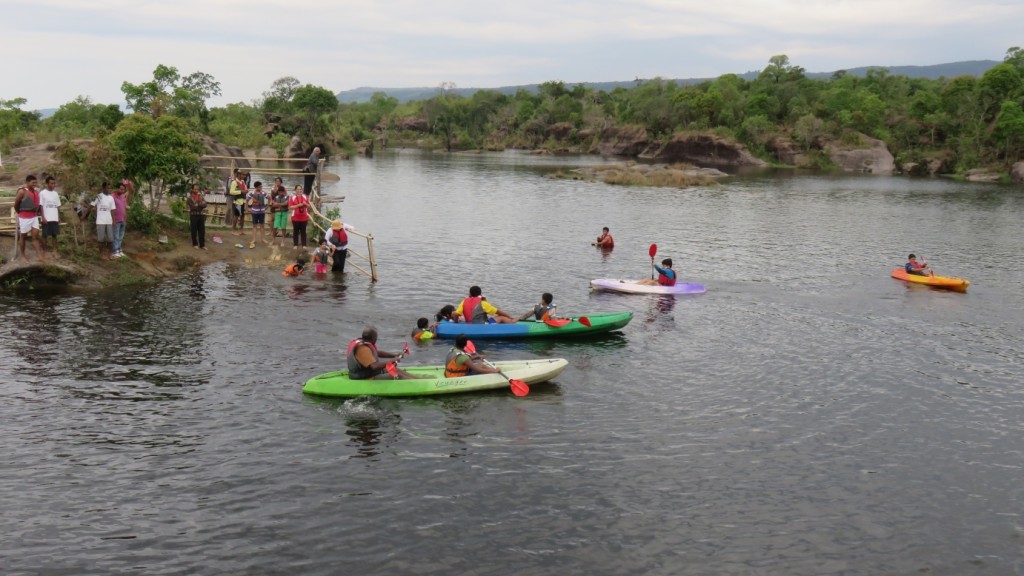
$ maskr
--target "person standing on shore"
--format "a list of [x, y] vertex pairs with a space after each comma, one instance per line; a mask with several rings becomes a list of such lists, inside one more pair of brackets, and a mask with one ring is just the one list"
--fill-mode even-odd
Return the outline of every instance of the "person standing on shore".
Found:
[[96, 211], [96, 226], [98, 247], [100, 258], [109, 259], [112, 255], [105, 255], [104, 250], [104, 245], [108, 242], [112, 244], [114, 239], [113, 230], [113, 218], [112, 213], [116, 206], [113, 198], [109, 193], [109, 184], [104, 182], [97, 198], [93, 201], [92, 206]]
[[306, 165], [303, 169], [304, 175], [304, 189], [307, 194], [312, 194], [315, 179], [319, 164], [319, 158], [321, 151], [319, 147], [314, 147]]
[[123, 179], [121, 183], [117, 188], [113, 197], [115, 208], [112, 213], [113, 219], [113, 249], [112, 258], [119, 258], [124, 256], [122, 249], [123, 241], [126, 229], [127, 211], [127, 205], [134, 187], [130, 180]]
[[193, 184], [192, 189], [186, 200], [189, 211], [189, 218], [191, 242], [194, 248], [205, 250], [205, 211], [207, 207], [207, 203], [201, 191], [199, 184]]
[[271, 244], [273, 244], [275, 239], [280, 235], [280, 246], [283, 247], [287, 229], [288, 221], [288, 194], [287, 190], [284, 186], [280, 177], [277, 177], [271, 191], [270, 208], [272, 216], [272, 231]]
[[37, 179], [34, 175], [28, 175], [25, 180], [25, 186], [18, 190], [14, 201], [14, 205], [18, 212], [18, 249], [19, 257], [22, 262], [28, 263], [25, 236], [30, 235], [36, 255], [39, 260], [45, 260], [45, 252], [41, 251], [39, 239], [40, 224], [38, 214], [40, 205], [39, 200], [39, 194], [36, 189]]
[[234, 179], [230, 185], [229, 198], [230, 204], [227, 209], [231, 211], [232, 219], [232, 228], [234, 236], [241, 236], [244, 231], [245, 199], [247, 194], [247, 189], [241, 171], [236, 170]]
[[39, 199], [41, 207], [42, 235], [42, 247], [44, 254], [46, 251], [47, 237], [53, 237], [53, 242], [52, 253], [55, 258], [59, 258], [58, 249], [58, 236], [60, 231], [59, 210], [61, 203], [60, 195], [55, 189], [55, 179], [52, 175], [45, 178], [45, 188], [39, 192]]
[[308, 199], [304, 193], [302, 185], [296, 185], [294, 195], [288, 200], [288, 207], [291, 212], [291, 216], [293, 228], [293, 248], [300, 248], [300, 237], [301, 239], [301, 248], [307, 247], [307, 226], [309, 218], [308, 211], [310, 204]]
[[257, 229], [259, 232], [259, 237], [261, 242], [266, 243], [265, 230], [265, 219], [266, 207], [268, 203], [268, 198], [262, 187], [262, 181], [255, 182], [253, 190], [248, 193], [246, 197], [246, 202], [249, 207], [253, 233], [250, 248], [254, 247], [257, 239]]

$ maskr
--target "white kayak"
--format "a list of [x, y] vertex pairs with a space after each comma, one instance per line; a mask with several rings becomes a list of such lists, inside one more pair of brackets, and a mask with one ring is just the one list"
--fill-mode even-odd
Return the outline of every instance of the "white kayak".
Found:
[[701, 294], [706, 292], [706, 288], [702, 284], [677, 282], [674, 286], [650, 285], [642, 284], [637, 280], [613, 279], [595, 279], [590, 282], [591, 288], [595, 290], [635, 294]]

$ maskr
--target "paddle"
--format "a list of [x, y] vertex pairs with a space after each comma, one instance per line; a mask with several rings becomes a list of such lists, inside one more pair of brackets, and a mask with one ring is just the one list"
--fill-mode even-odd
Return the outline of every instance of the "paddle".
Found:
[[584, 316], [582, 317], [576, 318], [578, 322], [587, 327], [591, 327], [591, 323], [588, 317]]
[[564, 318], [554, 319], [548, 318], [543, 321], [546, 325], [553, 327], [561, 327], [571, 323], [572, 319]]
[[654, 280], [654, 264], [655, 256], [657, 252], [657, 243], [652, 243], [649, 248], [649, 256], [650, 254], [652, 268], [651, 273], [651, 279]]
[[[509, 382], [512, 393], [516, 396], [526, 396], [529, 392], [529, 387], [525, 382], [516, 379], [512, 379], [499, 370], [498, 374], [503, 377]], [[476, 350], [475, 346], [472, 342], [467, 340], [467, 342], [463, 350], [469, 354], [476, 354]], [[493, 368], [497, 368], [495, 365], [485, 360], [482, 360], [484, 363]]]

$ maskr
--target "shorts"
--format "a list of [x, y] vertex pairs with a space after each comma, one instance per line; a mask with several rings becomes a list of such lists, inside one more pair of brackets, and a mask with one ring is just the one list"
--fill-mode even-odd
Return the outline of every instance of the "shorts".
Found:
[[233, 214], [237, 217], [244, 217], [245, 211], [244, 204], [232, 204], [232, 208]]
[[25, 218], [18, 216], [19, 230], [21, 234], [26, 234], [30, 233], [32, 229], [40, 230], [39, 216], [34, 216], [29, 218]]
[[55, 237], [59, 236], [60, 226], [59, 222], [49, 221], [42, 224], [42, 237]]
[[97, 232], [97, 241], [101, 243], [106, 242], [114, 242], [113, 229], [113, 224], [97, 224], [96, 230]]
[[253, 225], [261, 224], [265, 224], [265, 213], [261, 213], [251, 212], [251, 221]]
[[274, 214], [273, 225], [274, 229], [286, 230], [288, 226], [288, 213], [284, 211]]

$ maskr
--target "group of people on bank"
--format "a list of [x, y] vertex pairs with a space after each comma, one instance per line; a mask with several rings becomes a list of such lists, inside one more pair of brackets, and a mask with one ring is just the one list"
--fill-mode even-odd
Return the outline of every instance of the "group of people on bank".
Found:
[[[59, 244], [61, 195], [56, 190], [56, 178], [51, 175], [45, 176], [43, 189], [38, 189], [38, 180], [35, 175], [27, 175], [24, 186], [18, 189], [14, 201], [14, 207], [18, 214], [18, 260], [25, 263], [29, 261], [26, 251], [27, 240], [31, 241], [37, 259], [46, 262], [48, 239], [52, 239], [52, 246], [49, 251], [53, 258], [59, 258], [58, 248]], [[83, 194], [75, 211], [80, 222], [86, 222], [90, 214], [95, 212], [96, 234], [100, 256], [104, 258], [119, 258], [124, 256], [123, 242], [127, 226], [127, 211], [129, 200], [135, 189], [133, 183], [127, 179], [122, 179], [112, 193], [108, 182], [103, 182], [95, 198], [91, 200]]]

